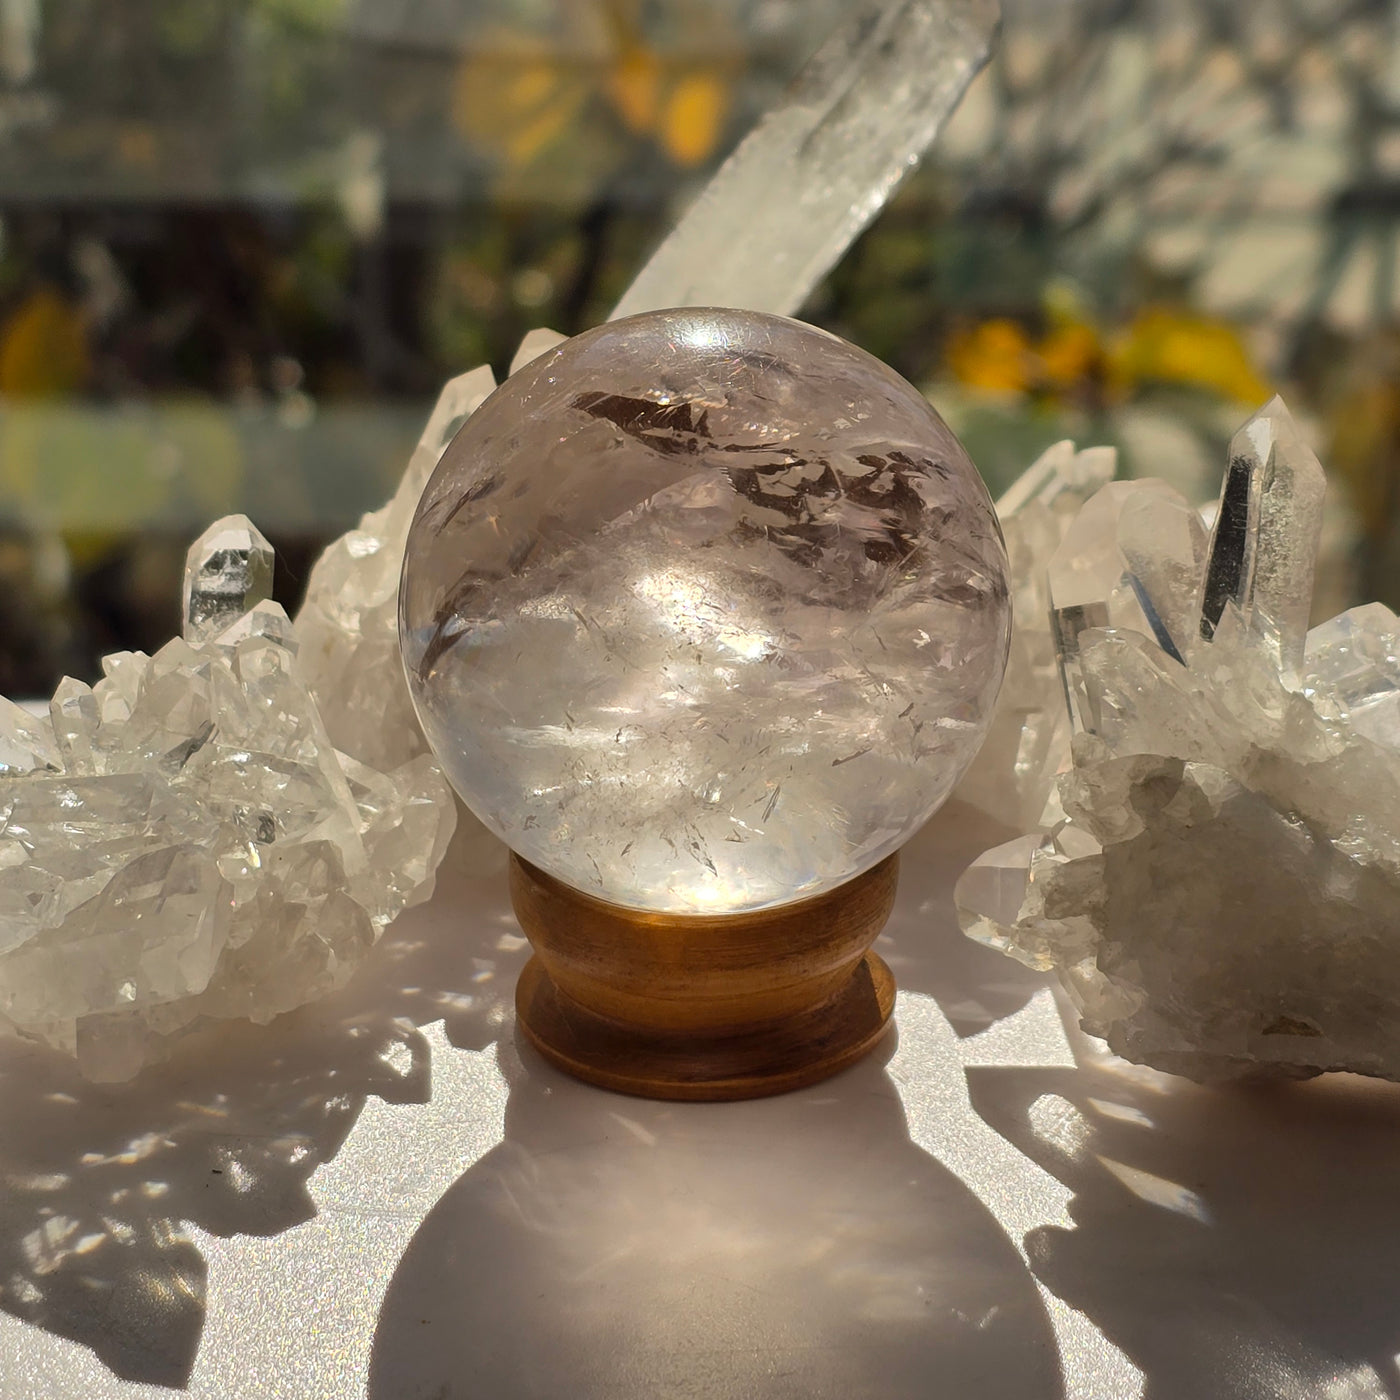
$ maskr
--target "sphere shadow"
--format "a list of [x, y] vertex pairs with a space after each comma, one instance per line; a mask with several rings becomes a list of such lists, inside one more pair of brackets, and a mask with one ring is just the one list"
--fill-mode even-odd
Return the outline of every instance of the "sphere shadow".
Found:
[[[466, 818], [441, 869], [436, 909], [421, 905], [396, 922], [344, 990], [262, 1027], [243, 1022], [217, 1025], [181, 1044], [169, 1062], [151, 1066], [129, 1083], [97, 1085], [82, 1079], [69, 1059], [19, 1040], [0, 1042], [0, 1309], [87, 1347], [119, 1378], [176, 1388], [189, 1383], [206, 1312], [206, 1265], [190, 1226], [216, 1236], [278, 1234], [315, 1216], [307, 1181], [341, 1146], [370, 1095], [395, 1103], [427, 1103], [431, 1090], [430, 1046], [418, 1027], [442, 1018], [454, 1043], [484, 1047], [509, 1023], [508, 998], [524, 945], [512, 923], [503, 879], [504, 855]], [[443, 928], [442, 907], [470, 908], [473, 936], [462, 940]]]
[[1035, 1274], [1047, 1288], [1088, 1317], [1142, 1371], [1146, 1400], [1375, 1400], [1400, 1397], [1400, 1292], [1395, 1283], [1395, 1260], [1400, 1254], [1400, 1089], [1339, 1074], [1300, 1084], [1211, 1089], [1128, 1065], [1087, 1044], [1078, 1050], [1079, 1068], [974, 1067], [967, 1070], [972, 1107], [1017, 1149], [1072, 1189], [1071, 1228], [1043, 1227], [1024, 1241]]
[[890, 1043], [877, 1055], [821, 1086], [772, 1099], [732, 1104], [671, 1104], [626, 1098], [574, 1084], [527, 1049], [502, 1051], [512, 1083], [503, 1142], [460, 1178], [423, 1221], [389, 1285], [373, 1344], [369, 1400], [614, 1400], [657, 1395], [743, 1400], [893, 1400], [904, 1397], [1051, 1399], [1063, 1395], [1054, 1337], [1025, 1263], [989, 1213], [955, 1176], [909, 1140], [899, 1097], [883, 1069]]

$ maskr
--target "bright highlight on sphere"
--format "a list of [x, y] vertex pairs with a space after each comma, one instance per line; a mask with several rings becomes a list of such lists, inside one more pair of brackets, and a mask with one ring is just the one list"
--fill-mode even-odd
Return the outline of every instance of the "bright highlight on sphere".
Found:
[[476, 411], [447, 449], [425, 491], [407, 541], [399, 629], [410, 686], [427, 736], [462, 798], [514, 851], [570, 885], [615, 903], [660, 911], [735, 912], [804, 898], [841, 883], [895, 851], [947, 797], [985, 734], [1003, 672], [1010, 628], [1005, 551], [986, 490], [959, 442], [918, 392], [874, 357], [818, 329], [767, 314], [691, 308], [629, 317], [577, 336], [517, 372]]

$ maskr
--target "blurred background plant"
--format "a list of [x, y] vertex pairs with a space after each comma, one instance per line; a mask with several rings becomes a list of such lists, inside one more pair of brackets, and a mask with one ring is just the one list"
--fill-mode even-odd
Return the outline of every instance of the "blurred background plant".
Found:
[[[601, 320], [675, 216], [834, 24], [843, 0], [0, 0], [0, 691], [45, 694], [63, 671], [90, 678], [103, 650], [157, 645], [174, 629], [184, 545], [217, 513], [244, 509], [274, 538], [290, 603], [320, 545], [390, 493], [439, 383], [482, 360], [503, 371], [522, 333], [542, 323], [570, 333]], [[1117, 444], [1127, 472], [1165, 476], [1201, 501], [1214, 493], [1230, 431], [1276, 387], [1302, 416], [1335, 482], [1320, 613], [1364, 595], [1400, 604], [1400, 20], [1390, 0], [1004, 0], [1004, 42], [928, 162], [813, 298], [807, 317], [852, 338], [928, 389], [997, 490], [1057, 437]]]

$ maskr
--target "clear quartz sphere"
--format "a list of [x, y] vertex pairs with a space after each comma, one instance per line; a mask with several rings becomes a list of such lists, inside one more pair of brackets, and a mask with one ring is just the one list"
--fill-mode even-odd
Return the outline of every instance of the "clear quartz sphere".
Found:
[[816, 328], [768, 314], [689, 308], [634, 316], [580, 334], [518, 371], [474, 413], [447, 449], [423, 495], [407, 542], [399, 629], [408, 678], [427, 737], [469, 807], [517, 853], [570, 885], [617, 904], [660, 911], [739, 912], [807, 897], [841, 883], [895, 851], [947, 797], [986, 732], [1004, 668], [1010, 627], [1005, 549], [987, 492], [960, 443], [919, 393], [876, 358]]

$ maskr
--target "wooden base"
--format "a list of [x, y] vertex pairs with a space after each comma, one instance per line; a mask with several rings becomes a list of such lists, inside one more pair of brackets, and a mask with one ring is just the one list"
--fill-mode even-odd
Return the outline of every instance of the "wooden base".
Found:
[[720, 1037], [669, 1036], [636, 1032], [591, 1013], [558, 991], [538, 958], [532, 958], [520, 976], [516, 996], [519, 1024], [529, 1042], [550, 1062], [577, 1078], [619, 1092], [652, 1098], [682, 1100], [736, 1100], [787, 1092], [825, 1079], [861, 1059], [884, 1036], [896, 991], [892, 974], [878, 956], [868, 953], [841, 991], [825, 1006], [772, 1024]]
[[583, 894], [512, 856], [511, 887], [515, 911], [537, 954], [520, 975], [516, 996], [518, 1023], [527, 1040], [555, 1065], [581, 1079], [617, 1091], [662, 1099], [729, 1100], [776, 1094], [819, 1081], [862, 1058], [881, 1039], [893, 1008], [895, 988], [889, 968], [869, 950], [892, 906], [898, 872], [894, 856], [835, 890], [789, 906], [724, 916], [657, 914], [615, 906]]

